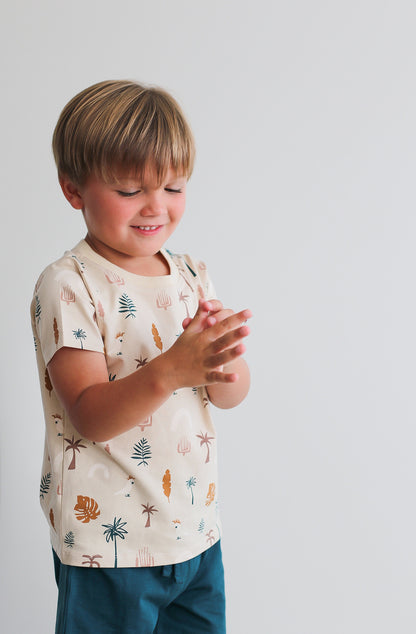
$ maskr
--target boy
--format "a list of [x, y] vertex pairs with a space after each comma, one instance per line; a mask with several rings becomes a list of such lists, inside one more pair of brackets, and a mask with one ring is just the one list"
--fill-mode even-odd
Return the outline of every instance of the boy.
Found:
[[217, 300], [203, 263], [171, 253], [162, 247], [177, 226], [184, 211], [186, 183], [192, 172], [194, 152], [192, 134], [178, 105], [166, 92], [127, 81], [106, 81], [92, 86], [73, 98], [62, 111], [54, 133], [53, 148], [62, 192], [74, 209], [82, 211], [87, 228], [86, 238], [43, 272], [35, 288], [31, 311], [46, 424], [46, 445], [40, 492], [43, 509], [49, 520], [58, 588], [57, 633], [173, 633], [225, 632], [225, 606], [217, 502], [216, 437], [210, 416], [210, 403], [222, 408], [233, 407], [243, 400], [249, 388], [249, 372], [242, 357], [250, 310], [233, 313]]

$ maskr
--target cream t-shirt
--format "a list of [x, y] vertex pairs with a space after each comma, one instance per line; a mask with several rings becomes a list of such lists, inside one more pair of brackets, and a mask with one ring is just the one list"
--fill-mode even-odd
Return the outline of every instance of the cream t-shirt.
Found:
[[173, 393], [165, 403], [146, 420], [139, 420], [134, 428], [103, 443], [84, 440], [77, 432], [53, 389], [46, 366], [57, 350], [64, 346], [100, 352], [105, 355], [110, 381], [122, 379], [168, 349], [181, 334], [183, 318], [195, 315], [199, 297], [214, 298], [214, 291], [203, 263], [161, 250], [170, 268], [169, 276], [143, 277], [120, 268], [95, 253], [83, 239], [77, 246], [44, 270], [36, 285], [31, 309], [33, 329], [46, 426], [44, 461], [40, 486], [41, 505], [49, 522], [52, 546], [63, 563], [78, 566], [113, 567], [155, 566], [178, 563], [197, 556], [221, 538], [217, 504], [217, 480], [216, 433], [211, 420], [209, 400], [205, 388], [185, 388]]

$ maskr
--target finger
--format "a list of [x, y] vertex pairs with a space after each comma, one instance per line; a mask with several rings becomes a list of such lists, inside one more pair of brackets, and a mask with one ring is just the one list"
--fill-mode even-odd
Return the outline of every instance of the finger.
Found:
[[221, 372], [217, 370], [214, 370], [207, 375], [206, 380], [207, 380], [206, 384], [221, 383], [232, 383], [237, 381], [240, 376], [236, 373], [227, 373]]
[[230, 362], [243, 355], [246, 350], [244, 344], [240, 343], [234, 346], [216, 354], [212, 355], [205, 360], [205, 365], [208, 368], [218, 369], [220, 365], [221, 366], [225, 365]]
[[244, 324], [248, 319], [252, 317], [251, 310], [245, 309], [228, 317], [221, 321], [219, 321], [208, 331], [210, 336], [211, 340], [217, 339], [222, 336], [226, 333], [230, 331], [235, 329], [242, 324]]
[[197, 331], [202, 329], [204, 325], [206, 319], [209, 314], [210, 306], [210, 302], [206, 302], [205, 300], [200, 300], [198, 306], [195, 316], [191, 319], [187, 317], [184, 321], [185, 322], [189, 319], [186, 328], [193, 332], [193, 331], [197, 332]]
[[192, 318], [188, 317], [183, 320], [182, 325], [183, 329], [185, 330], [191, 322], [192, 320]]
[[248, 326], [244, 325], [231, 331], [211, 342], [210, 348], [215, 354], [234, 346], [238, 345], [239, 342], [250, 334], [250, 330]]

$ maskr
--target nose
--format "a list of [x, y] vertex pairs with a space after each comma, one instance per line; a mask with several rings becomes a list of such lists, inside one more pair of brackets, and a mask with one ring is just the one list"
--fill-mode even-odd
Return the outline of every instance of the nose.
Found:
[[147, 193], [145, 203], [142, 208], [141, 213], [144, 216], [154, 216], [162, 214], [164, 211], [164, 206], [161, 192], [158, 190], [154, 190]]

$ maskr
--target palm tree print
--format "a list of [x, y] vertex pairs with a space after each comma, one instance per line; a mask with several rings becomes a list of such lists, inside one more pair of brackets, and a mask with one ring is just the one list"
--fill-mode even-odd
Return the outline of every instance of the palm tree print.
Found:
[[86, 446], [81, 444], [82, 438], [77, 439], [75, 442], [73, 434], [71, 439], [65, 438], [64, 440], [70, 444], [67, 448], [66, 446], [65, 452], [71, 450], [73, 451], [73, 456], [70, 464], [68, 468], [68, 470], [74, 470], [76, 467], [76, 456], [75, 451], [80, 452], [80, 448], [86, 448]]
[[189, 295], [185, 295], [184, 292], [181, 291], [179, 294], [179, 301], [183, 302], [185, 306], [186, 314], [187, 318], [191, 317], [190, 316], [188, 305]]
[[85, 558], [85, 561], [82, 561], [82, 565], [84, 565], [88, 564], [88, 567], [93, 568], [91, 567], [95, 567], [100, 568], [100, 563], [96, 561], [94, 561], [98, 558], [102, 558], [102, 555], [97, 554], [92, 556], [90, 555], [85, 555], [84, 553], [83, 557]]
[[76, 340], [80, 341], [81, 349], [83, 349], [83, 345], [82, 341], [83, 339], [85, 340], [87, 336], [85, 332], [85, 331], [80, 328], [76, 330], [73, 330], [73, 334]]
[[141, 356], [137, 359], [134, 360], [137, 362], [136, 370], [137, 369], [140, 367], [142, 367], [147, 364], [148, 359], [146, 358], [143, 359], [142, 355], [139, 355]]
[[189, 480], [186, 481], [186, 485], [189, 490], [190, 488], [192, 499], [192, 506], [194, 503], [194, 498], [193, 487], [197, 486], [196, 485], [196, 479], [193, 475]]
[[201, 434], [196, 435], [197, 438], [201, 439], [200, 446], [202, 447], [205, 443], [207, 450], [207, 454], [206, 458], [205, 463], [208, 463], [210, 460], [210, 450], [209, 448], [211, 444], [211, 440], [215, 440], [215, 437], [209, 437], [207, 433], [203, 434], [201, 431]]
[[150, 515], [153, 515], [154, 512], [158, 512], [158, 508], [157, 510], [153, 505], [151, 506], [148, 502], [146, 505], [142, 504], [142, 507], [144, 507], [144, 511], [143, 509], [142, 513], [143, 514], [147, 513], [148, 516], [147, 521], [145, 525], [145, 527], [150, 527]]
[[115, 556], [115, 561], [114, 568], [117, 568], [117, 538], [125, 539], [125, 534], [128, 534], [128, 531], [123, 528], [128, 522], [122, 522], [120, 517], [118, 520], [115, 516], [113, 524], [101, 525], [106, 529], [103, 534], [104, 534], [106, 538], [106, 542], [109, 543], [110, 539], [114, 542]]

